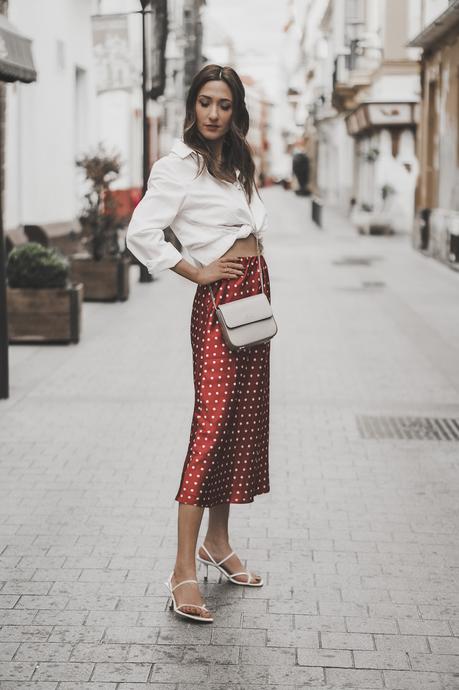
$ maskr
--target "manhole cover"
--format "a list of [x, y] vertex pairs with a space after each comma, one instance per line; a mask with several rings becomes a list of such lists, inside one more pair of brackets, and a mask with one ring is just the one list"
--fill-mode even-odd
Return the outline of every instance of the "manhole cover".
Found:
[[345, 256], [340, 258], [333, 261], [332, 264], [340, 266], [369, 266], [376, 261], [382, 260], [380, 256]]
[[360, 415], [355, 418], [361, 438], [370, 439], [426, 440], [447, 441], [459, 441], [459, 419], [411, 417], [370, 416]]

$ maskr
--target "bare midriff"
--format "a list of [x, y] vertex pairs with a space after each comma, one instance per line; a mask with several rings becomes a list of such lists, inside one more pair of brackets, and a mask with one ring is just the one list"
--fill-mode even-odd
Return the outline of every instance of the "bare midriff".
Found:
[[[245, 256], [253, 256], [257, 255], [257, 242], [254, 234], [252, 232], [248, 237], [244, 238], [237, 239], [229, 249], [221, 258], [235, 258]], [[261, 245], [260, 247], [260, 253], [262, 253]]]

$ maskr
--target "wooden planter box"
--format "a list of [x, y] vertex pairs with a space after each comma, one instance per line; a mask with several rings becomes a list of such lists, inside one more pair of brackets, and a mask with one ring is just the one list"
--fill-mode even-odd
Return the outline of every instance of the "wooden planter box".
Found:
[[96, 261], [86, 255], [76, 255], [71, 256], [71, 278], [74, 283], [84, 283], [84, 301], [126, 301], [129, 296], [129, 275], [130, 259], [126, 257], [111, 257]]
[[79, 343], [83, 294], [83, 285], [79, 284], [66, 288], [34, 289], [8, 288], [7, 294], [8, 308], [8, 320], [9, 340], [13, 343], [62, 342]]

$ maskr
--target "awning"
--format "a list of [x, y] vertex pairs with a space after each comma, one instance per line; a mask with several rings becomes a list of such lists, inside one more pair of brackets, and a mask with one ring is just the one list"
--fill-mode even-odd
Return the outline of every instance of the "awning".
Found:
[[452, 0], [446, 10], [433, 21], [423, 29], [423, 31], [410, 41], [407, 45], [410, 47], [420, 47], [424, 49], [430, 48], [443, 39], [445, 34], [455, 29], [456, 30], [459, 23], [459, 0]]
[[36, 81], [37, 75], [34, 66], [31, 48], [31, 40], [21, 35], [13, 25], [2, 15], [0, 15], [0, 81], [10, 82], [19, 81], [27, 83]]

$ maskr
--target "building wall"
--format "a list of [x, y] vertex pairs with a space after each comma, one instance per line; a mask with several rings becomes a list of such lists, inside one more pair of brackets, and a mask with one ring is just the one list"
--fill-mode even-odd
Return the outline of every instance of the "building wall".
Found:
[[[451, 32], [436, 48], [425, 53], [423, 63], [423, 95], [421, 127], [419, 131], [418, 142], [421, 158], [421, 172], [419, 183], [417, 203], [418, 211], [424, 208], [431, 209], [430, 222], [430, 238], [428, 248], [429, 254], [447, 263], [450, 259], [450, 234], [459, 234], [459, 135], [458, 131], [459, 113], [459, 38], [455, 32]], [[419, 224], [414, 226], [414, 243], [420, 245]]]
[[33, 53], [38, 76], [37, 83], [7, 85], [5, 227], [9, 229], [25, 223], [47, 223], [71, 220], [76, 216], [81, 202], [80, 195], [81, 189], [75, 164], [76, 157], [95, 141], [95, 106], [90, 15], [91, 0], [42, 0], [38, 3], [32, 3], [28, 0], [11, 0], [9, 7], [9, 19], [25, 35], [33, 39]]
[[422, 173], [420, 202], [422, 206], [448, 208], [459, 211], [459, 138], [458, 134], [459, 104], [459, 75], [458, 71], [459, 59], [459, 36], [453, 41], [448, 43], [425, 58], [423, 82], [423, 106], [422, 127], [420, 133], [420, 142], [422, 153]]

